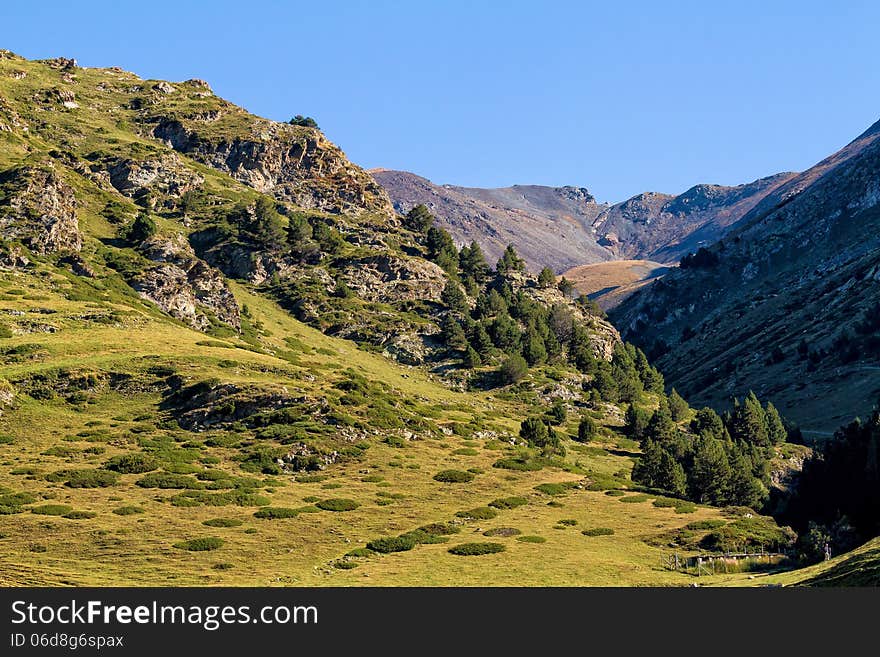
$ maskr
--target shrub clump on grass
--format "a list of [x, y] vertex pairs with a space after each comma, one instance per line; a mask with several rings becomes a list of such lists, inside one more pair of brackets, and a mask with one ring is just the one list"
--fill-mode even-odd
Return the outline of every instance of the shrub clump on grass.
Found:
[[525, 535], [523, 536], [518, 536], [516, 540], [520, 542], [529, 543], [545, 543], [547, 539], [541, 536], [533, 535]]
[[63, 480], [68, 487], [75, 488], [93, 488], [108, 487], [114, 485], [118, 479], [118, 474], [110, 471], [98, 469], [82, 469], [78, 470], [71, 470], [61, 471], [47, 477], [47, 479], [54, 480]]
[[343, 570], [348, 570], [353, 569], [358, 567], [358, 564], [356, 562], [344, 559], [340, 559], [333, 562], [333, 567]]
[[348, 552], [345, 556], [351, 558], [364, 558], [372, 556], [374, 553], [372, 550], [364, 547], [360, 547], [352, 550]]
[[434, 475], [433, 479], [440, 482], [447, 483], [466, 483], [472, 481], [474, 478], [474, 474], [464, 471], [451, 469], [442, 471]]
[[493, 463], [493, 468], [505, 469], [519, 471], [540, 471], [543, 467], [543, 463], [535, 459], [531, 459], [518, 457], [500, 459]]
[[448, 553], [459, 556], [477, 556], [502, 552], [506, 549], [504, 545], [500, 543], [484, 542], [466, 543], [457, 545], [449, 548]]
[[338, 512], [351, 511], [358, 508], [360, 504], [353, 500], [344, 498], [330, 498], [318, 502], [314, 505], [322, 510]]
[[89, 511], [75, 510], [70, 512], [63, 515], [64, 518], [77, 520], [84, 519], [91, 519], [96, 517], [97, 513]]
[[562, 519], [558, 521], [557, 521], [559, 525], [568, 526], [576, 526], [579, 522], [575, 519]]
[[619, 502], [628, 503], [639, 503], [647, 501], [651, 497], [648, 495], [642, 494], [639, 494], [620, 498]]
[[487, 505], [491, 507], [502, 510], [507, 510], [528, 504], [528, 500], [524, 497], [512, 496], [514, 497], [499, 498], [492, 501]]
[[47, 504], [31, 508], [31, 512], [35, 514], [43, 515], [62, 516], [73, 511], [72, 507], [60, 504]]
[[146, 512], [146, 510], [137, 506], [131, 505], [129, 506], [124, 506], [114, 509], [113, 512], [114, 514], [122, 516], [129, 515], [141, 514]]
[[271, 519], [294, 518], [301, 512], [297, 509], [284, 507], [263, 507], [254, 513], [254, 517], [262, 519]]
[[605, 491], [605, 495], [612, 497], [622, 497], [626, 495], [625, 491], [617, 489], [613, 489], [615, 490], [609, 490]]
[[488, 506], [484, 506], [464, 511], [458, 511], [455, 515], [460, 518], [476, 520], [487, 520], [495, 518], [497, 516], [497, 512]]
[[675, 513], [683, 514], [696, 512], [697, 508], [695, 504], [691, 502], [682, 502], [674, 508]]
[[429, 534], [440, 536], [452, 535], [458, 533], [462, 530], [458, 526], [450, 523], [432, 523], [418, 528], [418, 530]]
[[138, 453], [132, 453], [115, 456], [108, 460], [104, 467], [109, 470], [125, 474], [141, 474], [155, 470], [158, 466], [156, 459], [148, 454]]
[[581, 533], [586, 536], [592, 536], [590, 537], [612, 535], [615, 533], [613, 529], [609, 528], [600, 527], [598, 528], [592, 528], [583, 530]]
[[203, 537], [180, 542], [173, 545], [175, 548], [190, 551], [210, 551], [218, 549], [223, 546], [224, 542], [223, 539], [215, 537]]
[[658, 498], [652, 503], [654, 507], [663, 508], [673, 508], [681, 504], [681, 500], [679, 500], [668, 498]]
[[449, 540], [447, 536], [439, 535], [417, 529], [401, 535], [402, 538], [410, 538], [417, 544], [433, 544], [444, 543]]
[[214, 518], [203, 521], [202, 524], [206, 526], [223, 528], [236, 527], [243, 525], [243, 520], [232, 518]]
[[373, 540], [367, 543], [366, 547], [373, 552], [384, 553], [391, 553], [411, 550], [415, 547], [416, 543], [412, 536], [403, 535], [396, 537], [385, 537]]
[[145, 488], [174, 489], [201, 489], [205, 486], [196, 479], [188, 475], [165, 472], [159, 472], [146, 475], [135, 483], [139, 486]]
[[535, 486], [534, 489], [545, 494], [554, 496], [566, 494], [576, 484], [572, 482], [561, 482], [559, 483], [546, 483]]

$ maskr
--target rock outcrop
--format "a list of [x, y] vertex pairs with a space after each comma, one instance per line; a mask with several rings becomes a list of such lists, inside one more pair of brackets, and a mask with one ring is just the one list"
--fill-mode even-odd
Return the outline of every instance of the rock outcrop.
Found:
[[134, 198], [147, 190], [171, 197], [179, 197], [188, 191], [195, 189], [204, 182], [204, 178], [183, 164], [178, 156], [173, 153], [165, 153], [155, 158], [138, 160], [128, 158], [120, 159], [107, 163], [107, 170], [111, 185], [123, 195]]
[[[158, 116], [152, 134], [178, 151], [228, 174], [255, 189], [302, 207], [331, 212], [357, 213], [366, 211], [392, 215], [393, 210], [386, 193], [368, 174], [348, 160], [340, 149], [326, 139], [318, 130], [277, 123], [244, 114], [240, 111], [231, 111], [215, 120], [214, 131], [204, 131], [204, 119]], [[228, 130], [217, 136], [216, 124], [225, 120], [237, 126], [237, 130]], [[247, 120], [249, 130], [242, 134], [240, 121]]]
[[434, 263], [419, 259], [408, 259], [384, 254], [351, 261], [342, 270], [343, 281], [361, 298], [370, 301], [393, 303], [402, 301], [423, 300], [438, 301], [446, 283], [446, 276], [442, 269]]
[[212, 324], [205, 311], [209, 311], [221, 322], [239, 330], [241, 324], [239, 308], [222, 274], [196, 256], [184, 238], [179, 237], [174, 239], [154, 238], [144, 243], [141, 248], [143, 254], [157, 265], [144, 271], [133, 281], [132, 286], [143, 297], [155, 303], [167, 313], [199, 330], [206, 330]]
[[76, 212], [77, 204], [74, 191], [57, 173], [52, 167], [27, 166], [0, 173], [0, 188], [5, 199], [0, 205], [0, 230], [5, 239], [19, 240], [33, 252], [43, 255], [67, 251], [76, 252], [82, 248], [83, 237], [80, 233]]

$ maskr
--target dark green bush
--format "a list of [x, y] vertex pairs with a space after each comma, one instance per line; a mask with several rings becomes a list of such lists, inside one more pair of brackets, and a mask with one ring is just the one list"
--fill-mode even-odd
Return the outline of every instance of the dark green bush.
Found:
[[487, 505], [489, 506], [498, 509], [504, 510], [511, 509], [528, 504], [528, 500], [523, 497], [512, 496], [514, 497], [499, 498], [492, 501]]
[[70, 512], [63, 515], [64, 518], [77, 520], [82, 519], [90, 519], [96, 517], [97, 513], [89, 511], [75, 510]]
[[439, 536], [451, 535], [459, 533], [462, 529], [458, 526], [450, 523], [432, 523], [418, 528], [419, 531]]
[[190, 551], [210, 551], [218, 549], [223, 546], [224, 542], [223, 539], [215, 537], [203, 537], [201, 538], [192, 539], [174, 544], [174, 548]]
[[360, 506], [356, 501], [344, 498], [331, 498], [317, 502], [315, 506], [322, 510], [338, 512], [349, 511], [356, 509]]
[[283, 507], [263, 507], [254, 513], [254, 517], [262, 519], [270, 519], [293, 518], [297, 516], [300, 512], [298, 509]]
[[528, 543], [545, 543], [547, 539], [541, 536], [533, 535], [525, 535], [523, 536], [518, 536], [516, 540], [521, 542]]
[[44, 515], [62, 516], [73, 511], [72, 507], [60, 504], [47, 504], [31, 508], [31, 512], [35, 514]]
[[555, 496], [562, 495], [566, 493], [576, 485], [572, 482], [561, 482], [559, 483], [546, 483], [535, 486], [534, 489], [545, 494]]
[[381, 553], [391, 553], [411, 550], [416, 544], [415, 540], [410, 536], [403, 536], [395, 537], [387, 537], [376, 539], [367, 543], [366, 547], [370, 550]]
[[141, 474], [155, 470], [158, 466], [156, 459], [148, 454], [138, 453], [132, 453], [115, 456], [108, 460], [104, 467], [110, 470], [125, 474]]
[[114, 509], [113, 513], [121, 516], [130, 515], [141, 514], [147, 512], [143, 508], [136, 506], [124, 506]]
[[243, 524], [243, 520], [232, 518], [216, 518], [203, 521], [202, 524], [206, 526], [222, 528], [237, 527]]
[[642, 494], [639, 494], [620, 498], [619, 501], [626, 503], [639, 503], [647, 501], [651, 497], [648, 495]]
[[583, 535], [592, 537], [599, 536], [603, 536], [612, 535], [615, 533], [613, 529], [609, 528], [601, 528], [596, 528], [586, 529], [581, 532]]
[[446, 483], [464, 483], [472, 481], [474, 478], [474, 474], [459, 470], [444, 470], [434, 475], [434, 480]]
[[72, 488], [93, 488], [108, 487], [113, 485], [117, 482], [118, 476], [116, 473], [105, 470], [97, 469], [84, 469], [82, 470], [72, 470], [68, 471], [66, 485]]
[[475, 556], [502, 552], [506, 549], [504, 544], [487, 542], [479, 543], [466, 543], [457, 545], [449, 548], [448, 553], [460, 556]]
[[138, 486], [145, 488], [174, 489], [191, 489], [196, 490], [204, 488], [203, 484], [191, 476], [187, 475], [167, 472], [158, 472], [148, 474], [136, 482]]
[[487, 520], [497, 517], [497, 512], [486, 505], [485, 507], [479, 507], [465, 511], [457, 512], [455, 515], [460, 518], [478, 520]]

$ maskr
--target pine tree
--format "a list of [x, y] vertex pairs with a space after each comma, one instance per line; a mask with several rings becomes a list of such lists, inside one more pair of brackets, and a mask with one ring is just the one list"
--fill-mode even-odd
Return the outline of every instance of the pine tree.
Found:
[[504, 361], [499, 369], [499, 375], [503, 384], [508, 385], [518, 382], [528, 373], [528, 365], [524, 359], [518, 353], [510, 356]]
[[580, 419], [578, 426], [577, 441], [583, 443], [589, 443], [597, 434], [597, 428], [595, 422], [588, 416], [584, 415]]
[[721, 441], [708, 437], [703, 437], [698, 439], [694, 450], [693, 463], [688, 479], [688, 486], [691, 495], [697, 502], [720, 505], [725, 503], [730, 473], [728, 458]]
[[427, 230], [426, 243], [428, 254], [428, 259], [436, 263], [448, 273], [453, 274], [457, 271], [458, 265], [458, 251], [451, 236], [442, 228], [432, 226]]
[[264, 248], [270, 250], [279, 250], [286, 240], [286, 236], [280, 216], [273, 201], [264, 196], [260, 196], [255, 204], [252, 218], [247, 227], [255, 242]]
[[135, 245], [139, 245], [156, 234], [157, 230], [156, 223], [149, 214], [141, 211], [131, 223], [124, 227], [121, 233], [122, 237], [130, 244]]
[[625, 426], [624, 430], [627, 436], [640, 442], [644, 439], [651, 416], [645, 411], [639, 408], [634, 404], [630, 404], [625, 414]]
[[482, 284], [487, 280], [490, 270], [481, 247], [476, 241], [472, 241], [470, 245], [462, 248], [459, 254], [459, 265], [463, 275], [474, 279], [477, 284]]
[[447, 348], [458, 351], [465, 350], [468, 346], [466, 336], [461, 326], [451, 315], [447, 315], [443, 320], [441, 326], [441, 336]]
[[751, 390], [741, 404], [735, 403], [728, 429], [733, 439], [764, 447], [770, 444], [768, 438], [764, 410], [754, 393]]
[[525, 263], [518, 255], [513, 245], [509, 243], [496, 266], [496, 270], [498, 274], [503, 275], [513, 272], [520, 272], [525, 270]]
[[287, 242], [290, 247], [295, 249], [300, 247], [312, 239], [313, 232], [312, 227], [306, 216], [300, 213], [292, 213], [288, 219], [288, 225], [286, 233]]
[[462, 360], [463, 366], [469, 369], [473, 369], [481, 365], [481, 358], [479, 354], [472, 346], [468, 345], [466, 352]]
[[726, 497], [729, 504], [749, 507], [755, 509], [759, 508], [766, 493], [762, 485], [753, 475], [752, 464], [749, 458], [738, 448], [734, 446], [729, 456], [730, 475], [727, 484], [727, 492]]
[[769, 442], [773, 445], [778, 445], [787, 441], [787, 431], [784, 425], [781, 417], [774, 405], [769, 401], [765, 408], [766, 431]]
[[493, 348], [493, 344], [491, 339], [483, 324], [477, 322], [470, 336], [470, 343], [481, 357], [486, 357], [490, 355]]
[[708, 407], [704, 407], [696, 412], [695, 416], [690, 423], [690, 431], [699, 436], [705, 435], [720, 440], [730, 441], [730, 437], [721, 417], [712, 409]]
[[661, 450], [660, 459], [659, 458], [656, 486], [678, 497], [685, 497], [687, 490], [687, 478], [683, 467], [667, 450]]
[[652, 415], [645, 432], [645, 436], [650, 440], [660, 443], [668, 442], [675, 440], [679, 433], [678, 427], [672, 418], [668, 403], [665, 398], [661, 398], [659, 407]]
[[642, 446], [642, 453], [633, 467], [631, 475], [631, 479], [635, 482], [652, 488], [659, 487], [659, 483], [661, 470], [661, 463], [664, 451], [659, 444], [651, 440], [646, 440]]
[[675, 388], [672, 388], [668, 398], [669, 406], [673, 420], [677, 422], [684, 420], [689, 409], [687, 402], [679, 395]]
[[574, 290], [574, 284], [565, 277], [563, 276], [558, 283], [557, 287], [564, 297], [569, 298]]
[[525, 337], [523, 348], [523, 355], [528, 363], [533, 366], [543, 363], [546, 359], [547, 353], [543, 340], [534, 328], [530, 328]]
[[538, 283], [540, 287], [545, 289], [553, 286], [556, 281], [556, 277], [552, 269], [548, 267], [544, 267], [541, 271], [538, 278]]
[[449, 278], [441, 294], [441, 301], [452, 311], [460, 314], [464, 314], [468, 313], [469, 309], [467, 298], [458, 283]]
[[432, 226], [435, 218], [424, 204], [420, 204], [413, 207], [405, 216], [404, 225], [415, 232], [424, 233]]

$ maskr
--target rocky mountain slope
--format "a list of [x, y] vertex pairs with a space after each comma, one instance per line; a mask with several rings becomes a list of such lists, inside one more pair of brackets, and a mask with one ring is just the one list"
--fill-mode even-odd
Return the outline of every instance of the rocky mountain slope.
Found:
[[386, 189], [398, 211], [405, 212], [418, 204], [425, 204], [460, 244], [476, 240], [492, 258], [497, 258], [507, 244], [513, 244], [535, 272], [548, 265], [558, 274], [578, 265], [625, 259], [644, 259], [670, 264], [703, 245], [713, 243], [765, 196], [795, 175], [780, 174], [738, 186], [698, 185], [677, 196], [648, 192], [616, 204], [598, 203], [585, 188], [517, 185], [508, 188], [486, 189], [438, 185], [412, 173], [388, 170], [374, 170], [372, 175]]
[[822, 436], [853, 416], [867, 414], [877, 399], [880, 382], [878, 319], [880, 304], [880, 188], [880, 122], [839, 151], [802, 174], [786, 179], [742, 217], [730, 233], [695, 259], [690, 267], [676, 270], [629, 298], [612, 313], [619, 327], [656, 357], [669, 381], [695, 402], [719, 404], [752, 388], [775, 402], [785, 414], [802, 423], [809, 435]]

